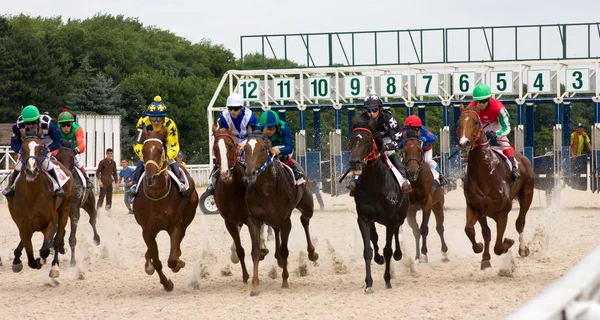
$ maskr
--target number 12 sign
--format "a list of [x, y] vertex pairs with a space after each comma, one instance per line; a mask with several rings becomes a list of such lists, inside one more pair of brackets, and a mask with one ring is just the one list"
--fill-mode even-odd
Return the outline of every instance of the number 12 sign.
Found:
[[260, 85], [260, 79], [240, 79], [239, 82], [240, 92], [242, 96], [245, 101], [259, 101]]

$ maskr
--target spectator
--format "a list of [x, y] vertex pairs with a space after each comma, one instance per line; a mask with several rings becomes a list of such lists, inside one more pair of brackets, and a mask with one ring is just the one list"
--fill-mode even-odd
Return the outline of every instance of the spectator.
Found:
[[129, 212], [129, 214], [133, 214], [131, 205], [133, 198], [128, 191], [133, 184], [133, 179], [132, 175], [135, 169], [129, 167], [127, 160], [123, 159], [121, 163], [122, 168], [119, 174], [119, 180], [116, 185], [118, 189], [122, 184], [124, 192], [124, 202]]
[[177, 162], [179, 166], [187, 169], [186, 164], [183, 160], [183, 156], [184, 156], [182, 152], [180, 151], [177, 156], [176, 159]]
[[118, 181], [117, 169], [115, 161], [113, 159], [113, 151], [110, 147], [106, 151], [106, 158], [100, 161], [97, 168], [96, 175], [98, 182], [99, 182], [100, 192], [97, 204], [97, 209], [101, 208], [106, 195], [106, 204], [105, 208], [108, 212], [111, 208], [112, 202], [112, 183]]
[[589, 136], [584, 132], [584, 127], [582, 123], [578, 123], [576, 131], [571, 134], [570, 143], [570, 151], [571, 157], [576, 157], [582, 155], [584, 148], [584, 144], [588, 149], [592, 153], [592, 149]]

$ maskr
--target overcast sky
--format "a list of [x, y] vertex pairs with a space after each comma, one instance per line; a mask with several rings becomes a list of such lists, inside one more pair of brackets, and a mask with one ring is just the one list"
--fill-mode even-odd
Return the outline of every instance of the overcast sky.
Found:
[[233, 51], [236, 56], [240, 55], [240, 35], [256, 34], [295, 33], [373, 30], [512, 25], [523, 24], [544, 24], [590, 22], [600, 22], [600, 0], [518, 0], [493, 1], [455, 0], [386, 1], [368, 0], [359, 1], [353, 0], [338, 1], [316, 0], [290, 1], [283, 0], [213, 1], [171, 0], [31, 0], [14, 1], [2, 0], [1, 14], [18, 14], [23, 13], [35, 16], [62, 16], [64, 20], [68, 18], [86, 18], [100, 12], [139, 18], [142, 23], [169, 30], [194, 42], [206, 38], [217, 44], [221, 44]]

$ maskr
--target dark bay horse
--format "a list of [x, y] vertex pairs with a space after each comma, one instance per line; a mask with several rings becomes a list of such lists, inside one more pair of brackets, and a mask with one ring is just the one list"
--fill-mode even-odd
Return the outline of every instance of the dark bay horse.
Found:
[[[436, 229], [440, 237], [442, 248], [443, 261], [448, 261], [447, 256], [448, 248], [444, 238], [444, 189], [435, 180], [430, 167], [424, 160], [424, 154], [422, 148], [422, 143], [416, 132], [410, 130], [406, 132], [402, 156], [403, 162], [407, 168], [409, 180], [413, 190], [409, 195], [410, 202], [407, 219], [408, 224], [412, 228], [415, 239], [416, 247], [416, 258], [421, 262], [428, 262], [427, 236], [429, 231], [428, 224], [432, 209], [436, 219]], [[422, 222], [420, 228], [416, 220], [416, 214], [418, 210], [422, 210]], [[421, 236], [423, 239], [423, 244], [419, 255], [419, 245]]]
[[[42, 165], [46, 156], [47, 148], [37, 136], [24, 137], [19, 158], [22, 164], [22, 169], [20, 175], [15, 181], [15, 195], [7, 198], [10, 213], [19, 230], [21, 242], [14, 252], [13, 271], [19, 273], [22, 269], [22, 263], [20, 259], [23, 246], [27, 254], [29, 268], [40, 269], [49, 255], [55, 221], [57, 221], [57, 231], [53, 241], [54, 256], [49, 276], [55, 278], [59, 277], [59, 261], [58, 256], [65, 253], [64, 244], [65, 229], [69, 216], [70, 206], [74, 191], [73, 180], [69, 171], [59, 163], [52, 160], [54, 165], [59, 167], [69, 179], [62, 187], [65, 194], [65, 197], [55, 197], [52, 180], [43, 171]], [[31, 238], [34, 232], [43, 232], [44, 238], [39, 259], [34, 258]]]
[[[245, 200], [246, 190], [246, 185], [242, 180], [245, 168], [238, 160], [238, 153], [236, 141], [232, 133], [232, 126], [229, 130], [222, 128], [217, 130], [214, 124], [212, 130], [215, 138], [213, 147], [217, 165], [219, 169], [216, 173], [216, 178], [214, 196], [219, 211], [225, 222], [226, 227], [234, 242], [232, 249], [235, 250], [235, 257], [232, 251], [231, 259], [234, 264], [239, 261], [241, 265], [243, 282], [247, 283], [249, 276], [244, 259], [245, 257], [245, 252], [240, 239], [240, 230], [243, 225], [248, 223], [248, 211]], [[261, 249], [261, 261], [268, 252], [265, 247]], [[265, 242], [261, 240], [261, 248]]]
[[249, 215], [248, 224], [252, 241], [252, 255], [254, 267], [253, 274], [251, 296], [259, 295], [258, 267], [261, 254], [260, 245], [261, 225], [266, 224], [274, 228], [275, 233], [276, 247], [275, 256], [278, 261], [278, 265], [283, 269], [282, 276], [282, 288], [288, 288], [288, 274], [287, 259], [289, 255], [288, 244], [289, 235], [291, 230], [291, 213], [295, 207], [302, 213], [300, 219], [304, 229], [307, 242], [308, 260], [315, 261], [319, 258], [312, 243], [309, 230], [309, 222], [313, 214], [314, 205], [312, 194], [308, 189], [306, 184], [302, 185], [296, 185], [291, 169], [286, 168], [280, 161], [273, 161], [270, 150], [272, 146], [264, 132], [256, 131], [249, 138], [244, 148], [247, 165], [245, 174], [248, 184], [245, 197]]
[[193, 221], [199, 200], [193, 180], [185, 168], [182, 168], [188, 179], [191, 192], [190, 196], [182, 197], [167, 171], [169, 166], [166, 156], [166, 147], [164, 142], [168, 131], [164, 128], [160, 131], [148, 131], [144, 128], [143, 134], [145, 138], [142, 151], [145, 174], [134, 201], [133, 206], [134, 215], [137, 222], [142, 228], [142, 235], [148, 249], [145, 255], [145, 270], [148, 275], [152, 275], [156, 271], [165, 290], [170, 291], [174, 288], [173, 282], [164, 275], [159, 255], [156, 237], [160, 231], [167, 231], [170, 237], [171, 243], [170, 254], [168, 260], [168, 266], [173, 272], [177, 272], [186, 265], [180, 258], [181, 254], [180, 244], [184, 237], [188, 226]]
[[95, 205], [95, 199], [94, 190], [86, 188], [86, 182], [81, 180], [79, 173], [74, 170], [78, 170], [75, 165], [75, 154], [71, 142], [65, 141], [55, 156], [58, 161], [64, 165], [66, 169], [70, 171], [74, 182], [74, 194], [72, 198], [69, 215], [71, 228], [69, 240], [69, 244], [71, 248], [71, 267], [76, 264], [75, 254], [77, 226], [81, 215], [80, 209], [84, 209], [89, 214], [89, 222], [93, 230], [93, 241], [95, 245], [100, 245], [100, 239], [96, 227], [97, 211]]
[[[480, 118], [477, 109], [468, 109], [461, 105], [461, 115], [457, 123], [457, 135], [459, 139], [459, 147], [468, 153], [467, 157], [468, 161], [466, 174], [464, 178], [464, 192], [467, 206], [465, 232], [472, 244], [473, 252], [478, 253], [483, 252], [481, 270], [491, 267], [490, 259], [489, 244], [491, 240], [491, 233], [487, 223], [487, 217], [494, 219], [497, 225], [497, 236], [494, 248], [495, 255], [507, 253], [515, 241], [504, 236], [509, 213], [512, 207], [513, 200], [517, 198], [520, 205], [519, 213], [516, 223], [516, 229], [519, 234], [519, 255], [525, 258], [529, 254], [524, 235], [524, 229], [527, 213], [533, 199], [534, 181], [533, 170], [530, 161], [518, 152], [513, 153], [519, 165], [520, 178], [513, 183], [509, 166], [490, 146], [483, 131]], [[480, 222], [485, 245], [476, 241], [474, 224]]]
[[[364, 248], [364, 257], [366, 270], [365, 293], [373, 293], [371, 270], [371, 260], [374, 254], [370, 242], [374, 244], [375, 260], [378, 264], [383, 264], [385, 259], [385, 269], [384, 278], [387, 288], [391, 288], [390, 264], [392, 255], [392, 237], [395, 236], [396, 249], [392, 256], [398, 261], [403, 257], [398, 237], [400, 227], [406, 218], [409, 204], [409, 197], [401, 191], [400, 186], [380, 154], [379, 150], [382, 150], [382, 142], [380, 138], [374, 135], [376, 122], [358, 123], [355, 118], [353, 121], [354, 129], [349, 140], [349, 149], [351, 153], [350, 166], [354, 174], [359, 176], [355, 189], [354, 199], [358, 216], [358, 224], [362, 236]], [[374, 222], [382, 224], [386, 227], [386, 244], [383, 250], [383, 259], [378, 252], [378, 237]]]

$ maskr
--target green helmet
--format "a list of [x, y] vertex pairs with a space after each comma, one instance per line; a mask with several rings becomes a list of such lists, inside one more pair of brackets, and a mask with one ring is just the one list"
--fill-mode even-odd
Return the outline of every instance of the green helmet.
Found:
[[65, 109], [63, 109], [63, 112], [59, 114], [57, 121], [60, 125], [60, 123], [65, 123], [74, 122], [75, 120], [73, 115]]
[[267, 110], [261, 114], [260, 120], [259, 122], [262, 127], [272, 127], [276, 126], [279, 122], [280, 119], [276, 111], [271, 110]]
[[483, 83], [481, 83], [475, 87], [473, 91], [473, 97], [475, 101], [485, 100], [490, 98], [491, 96], [491, 90], [489, 86]]
[[33, 105], [27, 105], [22, 111], [22, 121], [25, 122], [30, 122], [37, 121], [40, 117], [40, 113], [38, 109], [38, 108]]

